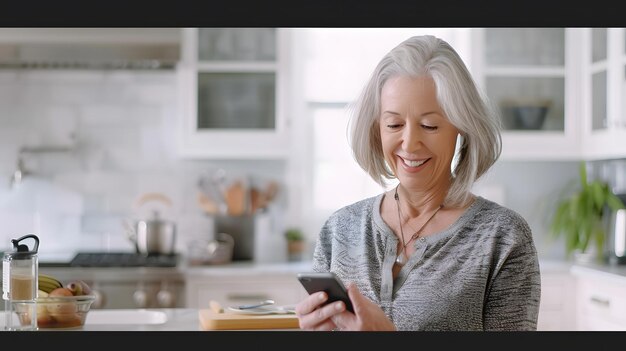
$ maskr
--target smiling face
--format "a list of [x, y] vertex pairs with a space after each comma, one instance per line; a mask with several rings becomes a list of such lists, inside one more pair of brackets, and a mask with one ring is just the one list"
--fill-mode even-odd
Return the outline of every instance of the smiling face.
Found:
[[430, 189], [447, 188], [450, 183], [450, 166], [454, 153], [458, 129], [449, 122], [437, 101], [434, 81], [429, 77], [417, 77], [397, 76], [389, 79], [384, 85], [381, 92], [381, 113], [379, 117], [380, 131], [383, 153], [391, 169], [404, 187], [421, 191], [426, 191]]

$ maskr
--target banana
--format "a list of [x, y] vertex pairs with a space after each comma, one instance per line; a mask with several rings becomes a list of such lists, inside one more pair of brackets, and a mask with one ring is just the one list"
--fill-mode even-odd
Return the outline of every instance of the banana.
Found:
[[38, 277], [39, 279], [39, 281], [50, 282], [53, 284], [59, 286], [57, 287], [62, 287], [62, 282], [57, 279], [54, 277], [45, 274], [41, 274], [41, 272]]
[[48, 285], [42, 284], [44, 285], [39, 285], [38, 289], [48, 293], [58, 288], [52, 285]]
[[63, 284], [57, 279], [51, 276], [44, 274], [39, 273], [38, 278], [38, 285], [39, 289], [47, 293], [48, 293], [53, 290], [60, 287], [63, 287]]
[[46, 284], [46, 286], [40, 285], [38, 289], [47, 293], [48, 293], [54, 290], [55, 289], [57, 289], [51, 286], [47, 286]]

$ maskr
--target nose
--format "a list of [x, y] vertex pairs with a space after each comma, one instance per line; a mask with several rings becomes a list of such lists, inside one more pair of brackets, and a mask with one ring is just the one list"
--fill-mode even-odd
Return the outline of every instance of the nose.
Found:
[[402, 146], [403, 150], [409, 153], [419, 150], [422, 146], [422, 131], [420, 127], [416, 125], [410, 123], [404, 128], [402, 138], [403, 136]]

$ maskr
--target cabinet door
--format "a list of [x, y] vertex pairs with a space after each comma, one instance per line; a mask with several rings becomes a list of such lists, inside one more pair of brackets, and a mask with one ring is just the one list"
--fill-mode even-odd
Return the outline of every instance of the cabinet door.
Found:
[[578, 330], [626, 330], [626, 302], [623, 297], [626, 296], [626, 283], [622, 277], [618, 278], [604, 278], [600, 273], [596, 273], [597, 277], [590, 275], [578, 277], [577, 298], [577, 312]]
[[287, 48], [288, 34], [287, 30], [275, 28], [188, 28], [183, 31], [182, 41], [183, 59], [179, 67], [181, 112], [181, 129], [179, 145], [180, 153], [182, 157], [243, 159], [258, 158], [284, 158], [287, 151], [287, 125], [285, 116], [286, 86], [288, 71]]
[[584, 78], [583, 83], [584, 91], [583, 156], [587, 159], [597, 159], [620, 158], [626, 157], [626, 101], [625, 97], [626, 91], [625, 67], [626, 63], [626, 36], [623, 28], [581, 28], [582, 35], [581, 46], [585, 47], [584, 66]]
[[541, 295], [537, 330], [542, 331], [567, 331], [576, 330], [576, 326], [575, 319], [576, 315], [575, 310], [575, 280], [569, 273], [551, 272], [541, 271]]
[[574, 37], [570, 30], [565, 28], [476, 28], [473, 37], [475, 51], [473, 55], [473, 70], [478, 82], [500, 112], [503, 129], [503, 159], [576, 159], [579, 155], [577, 119], [575, 73], [576, 69]]

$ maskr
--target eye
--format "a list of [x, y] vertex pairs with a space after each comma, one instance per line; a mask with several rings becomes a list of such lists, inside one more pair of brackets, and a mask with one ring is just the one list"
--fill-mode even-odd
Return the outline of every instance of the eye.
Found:
[[438, 129], [438, 127], [436, 126], [432, 126], [421, 124], [422, 128], [428, 131], [434, 131]]
[[401, 127], [403, 125], [401, 124], [390, 124], [386, 125], [388, 128], [392, 129], [396, 129]]

